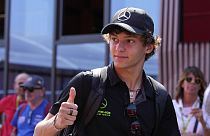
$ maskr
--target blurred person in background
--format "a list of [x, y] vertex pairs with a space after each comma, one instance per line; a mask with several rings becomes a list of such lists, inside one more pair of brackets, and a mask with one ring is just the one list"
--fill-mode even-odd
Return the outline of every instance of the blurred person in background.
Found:
[[13, 87], [14, 85], [15, 94], [8, 95], [4, 97], [0, 100], [0, 113], [1, 113], [3, 117], [1, 133], [0, 135], [3, 136], [10, 136], [12, 131], [12, 125], [11, 127], [10, 123], [16, 110], [19, 105], [25, 102], [26, 102], [24, 96], [24, 90], [19, 86], [22, 84], [30, 77], [27, 73], [19, 73], [15, 78], [14, 83]]
[[44, 119], [49, 110], [49, 109], [51, 106], [51, 104], [44, 98], [45, 96], [45, 92], [44, 81], [42, 77], [35, 75], [31, 77], [23, 84], [21, 86], [25, 92], [25, 96], [27, 103], [20, 105], [17, 110], [11, 122], [12, 126], [14, 127], [13, 130], [13, 134], [11, 135], [24, 136], [33, 136], [34, 130], [35, 127], [37, 123]]
[[202, 111], [203, 98], [205, 89], [206, 89], [206, 82], [204, 78], [204, 76], [200, 69], [194, 66], [190, 66], [186, 68], [185, 68], [178, 82], [178, 84], [176, 88], [176, 95], [175, 100], [173, 100], [174, 107], [176, 112], [177, 119], [180, 131], [182, 135], [183, 136], [210, 136], [210, 133], [209, 128], [210, 122], [207, 122], [207, 118], [206, 113]]

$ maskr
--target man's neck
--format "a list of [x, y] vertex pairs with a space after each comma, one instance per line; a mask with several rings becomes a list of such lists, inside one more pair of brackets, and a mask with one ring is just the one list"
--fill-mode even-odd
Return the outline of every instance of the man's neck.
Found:
[[117, 69], [116, 71], [121, 80], [124, 81], [130, 90], [136, 90], [140, 88], [142, 81], [142, 72], [143, 74], [142, 70], [138, 69], [134, 70], [129, 69], [123, 70], [125, 69]]
[[32, 110], [36, 108], [37, 107], [42, 103], [43, 99], [39, 99], [39, 100], [34, 101], [36, 102], [28, 102], [29, 105]]

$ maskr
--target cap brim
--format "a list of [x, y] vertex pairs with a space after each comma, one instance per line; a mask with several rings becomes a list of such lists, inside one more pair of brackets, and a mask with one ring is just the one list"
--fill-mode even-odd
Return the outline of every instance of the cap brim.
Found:
[[27, 82], [21, 85], [23, 87], [33, 87], [35, 86], [31, 83]]
[[117, 26], [121, 27], [128, 31], [132, 33], [138, 34], [142, 34], [145, 32], [133, 26], [128, 25], [124, 23], [111, 23], [107, 25], [102, 29], [101, 33], [104, 34], [106, 34], [113, 30], [113, 28], [115, 28]]

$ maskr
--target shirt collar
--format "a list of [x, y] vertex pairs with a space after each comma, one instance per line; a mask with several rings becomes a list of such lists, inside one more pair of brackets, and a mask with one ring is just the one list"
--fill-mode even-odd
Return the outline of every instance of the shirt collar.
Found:
[[121, 80], [117, 75], [115, 71], [114, 64], [115, 63], [111, 63], [108, 67], [108, 71], [107, 69], [108, 74], [108, 78], [110, 82], [110, 85], [113, 86], [120, 82], [121, 82]]
[[[196, 100], [193, 104], [192, 107], [197, 108], [198, 108], [201, 101], [199, 97], [198, 96]], [[183, 101], [180, 97], [178, 100], [178, 104], [179, 108], [183, 108], [184, 106], [183, 105]]]
[[[147, 77], [145, 72], [143, 70], [143, 74], [142, 79], [145, 93], [146, 97], [150, 98], [154, 98], [154, 89], [148, 77]], [[112, 63], [108, 66], [108, 70], [107, 73], [108, 71], [108, 76], [110, 83], [111, 86], [113, 86], [120, 82], [121, 82], [121, 80], [117, 75], [114, 68], [114, 64]]]

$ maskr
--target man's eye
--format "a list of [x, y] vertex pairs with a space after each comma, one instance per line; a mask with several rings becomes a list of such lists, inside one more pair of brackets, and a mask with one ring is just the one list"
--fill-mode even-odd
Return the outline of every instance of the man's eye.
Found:
[[118, 41], [118, 39], [113, 37], [112, 36], [111, 41], [116, 42]]
[[128, 39], [127, 42], [131, 44], [135, 43], [135, 41], [131, 39]]
[[112, 41], [116, 41], [116, 38], [112, 38]]

